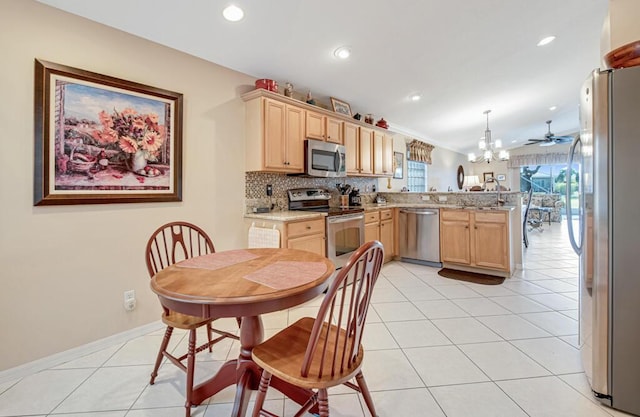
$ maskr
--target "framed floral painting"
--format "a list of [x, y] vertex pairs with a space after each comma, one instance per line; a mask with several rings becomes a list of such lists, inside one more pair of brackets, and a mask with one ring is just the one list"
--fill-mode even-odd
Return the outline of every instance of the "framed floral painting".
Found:
[[62, 65], [35, 59], [35, 140], [34, 205], [91, 204], [182, 201], [182, 94]]

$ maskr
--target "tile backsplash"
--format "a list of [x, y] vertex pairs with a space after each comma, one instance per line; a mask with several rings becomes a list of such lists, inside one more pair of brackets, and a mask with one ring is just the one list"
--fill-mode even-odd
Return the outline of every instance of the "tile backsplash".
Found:
[[[259, 172], [245, 172], [245, 206], [246, 212], [251, 212], [254, 207], [270, 207], [273, 205], [275, 210], [286, 210], [288, 206], [288, 199], [286, 191], [295, 188], [303, 188], [322, 187], [327, 189], [331, 192], [332, 198], [329, 205], [339, 205], [338, 199], [339, 194], [336, 188], [336, 184], [342, 184], [346, 183], [360, 190], [362, 197], [366, 201], [375, 197], [374, 187], [377, 187], [378, 180], [376, 178], [360, 177], [332, 178], [314, 178], [299, 176], [289, 176], [284, 174], [280, 174]], [[266, 196], [266, 188], [267, 184], [271, 184], [273, 188], [273, 192], [271, 197]]]

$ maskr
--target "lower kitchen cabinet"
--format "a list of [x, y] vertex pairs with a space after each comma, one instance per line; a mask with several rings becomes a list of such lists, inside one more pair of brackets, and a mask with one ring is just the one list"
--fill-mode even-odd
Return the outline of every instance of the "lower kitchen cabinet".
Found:
[[365, 212], [365, 242], [373, 240], [378, 240], [383, 244], [385, 251], [385, 263], [392, 259], [395, 254], [394, 235], [394, 222], [393, 209], [384, 209], [382, 210], [369, 211]]
[[445, 266], [453, 268], [457, 266], [486, 269], [500, 271], [509, 276], [512, 270], [512, 264], [510, 254], [510, 211], [498, 211], [464, 210], [457, 209], [451, 210], [441, 209], [440, 230], [441, 258]]
[[326, 257], [325, 232], [325, 219], [318, 219], [316, 220], [310, 220], [294, 222], [287, 222], [285, 226], [285, 232], [283, 235], [283, 246], [292, 249], [298, 249], [313, 252]]
[[326, 256], [325, 217], [321, 217], [316, 219], [296, 220], [289, 221], [253, 220], [250, 219], [244, 220], [248, 227], [254, 223], [260, 227], [271, 228], [275, 227], [280, 233], [280, 247], [286, 248], [303, 250]]

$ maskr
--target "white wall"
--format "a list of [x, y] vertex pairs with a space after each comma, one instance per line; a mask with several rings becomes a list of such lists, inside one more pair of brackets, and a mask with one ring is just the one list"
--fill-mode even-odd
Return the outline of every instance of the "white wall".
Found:
[[[218, 250], [240, 247], [243, 243], [244, 157], [244, 104], [239, 96], [254, 84], [252, 78], [176, 51], [57, 10], [31, 0], [1, 0], [0, 5], [0, 35], [2, 98], [0, 108], [3, 150], [0, 154], [0, 193], [2, 200], [0, 219], [0, 292], [2, 343], [0, 371], [160, 319], [159, 303], [149, 288], [149, 280], [144, 261], [144, 247], [151, 232], [163, 222], [182, 219], [197, 223], [211, 234]], [[41, 59], [184, 93], [183, 168], [183, 201], [175, 203], [84, 205], [45, 207], [33, 207], [33, 169], [34, 139], [33, 130], [34, 58]], [[128, 314], [122, 307], [123, 291], [135, 289], [139, 306]]]
[[[460, 165], [464, 166], [465, 174], [468, 174], [469, 164], [465, 155], [446, 149], [439, 147], [435, 147], [432, 152], [432, 164], [428, 165], [427, 172], [428, 179], [427, 190], [433, 186], [439, 191], [447, 191], [449, 186], [454, 191], [458, 191], [457, 184], [457, 170]], [[378, 190], [385, 192], [399, 192], [403, 187], [407, 186], [407, 176], [406, 145], [413, 139], [402, 134], [396, 134], [394, 137], [394, 152], [401, 152], [403, 155], [403, 179], [390, 179], [391, 188], [387, 188], [389, 182], [386, 178], [378, 180]]]

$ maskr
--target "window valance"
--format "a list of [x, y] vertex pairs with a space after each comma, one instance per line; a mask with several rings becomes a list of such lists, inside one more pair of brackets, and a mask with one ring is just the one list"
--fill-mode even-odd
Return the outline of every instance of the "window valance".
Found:
[[533, 154], [511, 155], [508, 164], [508, 168], [517, 168], [522, 166], [539, 165], [551, 165], [566, 164], [568, 159], [568, 153], [546, 153], [544, 154]]
[[415, 139], [407, 144], [408, 152], [408, 159], [413, 161], [422, 162], [429, 164], [432, 164], [431, 152], [434, 148], [434, 146]]

